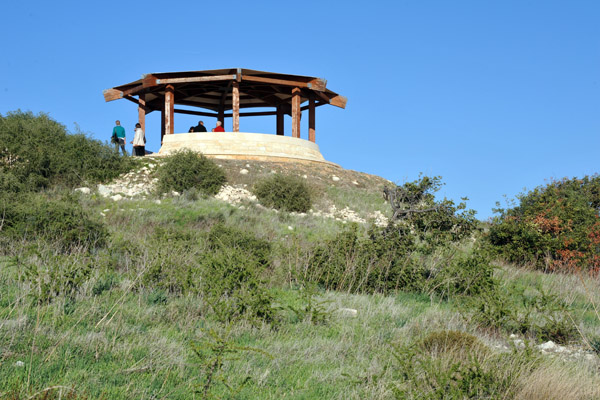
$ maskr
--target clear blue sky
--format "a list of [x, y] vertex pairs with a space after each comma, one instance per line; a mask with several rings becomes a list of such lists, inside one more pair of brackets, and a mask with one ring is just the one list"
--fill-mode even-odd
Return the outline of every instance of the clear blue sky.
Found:
[[[21, 1], [2, 5], [0, 76], [0, 115], [16, 109], [45, 112], [75, 132], [75, 124], [96, 138], [108, 140], [115, 119], [120, 119], [130, 135], [137, 118], [137, 106], [125, 100], [104, 103], [102, 90], [138, 79], [144, 73], [238, 67], [326, 78], [330, 89], [348, 97], [346, 110], [328, 106], [317, 108], [317, 141], [325, 158], [346, 168], [379, 175], [398, 183], [416, 179], [419, 173], [442, 176], [446, 185], [440, 194], [456, 200], [465, 195], [482, 220], [490, 216], [495, 202], [544, 183], [548, 179], [598, 173], [600, 142], [600, 1], [376, 1], [364, 2], [332, 1], [170, 1]], [[241, 118], [242, 132], [274, 132], [275, 117]], [[160, 133], [159, 113], [151, 113], [147, 121], [148, 149], [157, 151]], [[196, 117], [175, 114], [175, 130], [182, 133], [197, 122]], [[215, 126], [211, 118], [203, 118], [209, 127]]]

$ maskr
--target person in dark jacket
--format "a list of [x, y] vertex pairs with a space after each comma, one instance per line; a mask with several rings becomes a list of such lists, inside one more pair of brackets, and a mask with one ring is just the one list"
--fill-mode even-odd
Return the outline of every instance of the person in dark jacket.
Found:
[[194, 132], [207, 132], [207, 130], [203, 123], [203, 121], [199, 121], [198, 125], [195, 127], [194, 128]]

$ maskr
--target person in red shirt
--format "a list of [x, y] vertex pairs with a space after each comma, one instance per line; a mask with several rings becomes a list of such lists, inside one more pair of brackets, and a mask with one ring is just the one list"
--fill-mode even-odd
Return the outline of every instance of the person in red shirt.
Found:
[[222, 122], [217, 120], [216, 127], [212, 129], [212, 132], [225, 132], [224, 128], [222, 126]]

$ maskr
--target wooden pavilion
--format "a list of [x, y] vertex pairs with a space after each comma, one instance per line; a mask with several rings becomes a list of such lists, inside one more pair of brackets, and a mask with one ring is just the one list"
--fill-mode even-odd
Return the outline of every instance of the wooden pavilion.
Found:
[[[284, 135], [284, 114], [292, 116], [292, 137], [300, 139], [300, 122], [302, 111], [308, 110], [309, 141], [315, 143], [315, 108], [329, 103], [344, 109], [346, 105], [346, 98], [326, 88], [326, 80], [314, 77], [266, 72], [239, 68], [211, 70], [144, 74], [140, 80], [105, 90], [104, 97], [107, 102], [123, 98], [138, 104], [139, 122], [145, 132], [145, 115], [154, 111], [161, 111], [161, 144], [165, 135], [174, 134], [174, 113], [213, 117], [224, 124], [224, 118], [233, 118], [233, 132], [239, 132], [239, 117], [276, 115], [276, 135]], [[190, 106], [204, 109], [209, 111], [201, 111], [174, 108], [177, 105]], [[274, 110], [241, 112], [240, 110], [251, 108], [271, 108]]]

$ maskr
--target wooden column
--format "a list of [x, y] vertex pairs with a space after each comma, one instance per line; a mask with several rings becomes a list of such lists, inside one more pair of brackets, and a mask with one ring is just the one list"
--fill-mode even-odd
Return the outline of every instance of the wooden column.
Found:
[[146, 105], [145, 98], [145, 94], [140, 94], [139, 96], [138, 111], [138, 121], [140, 124], [143, 131], [146, 132], [145, 125]]
[[161, 110], [161, 147], [162, 145], [164, 136], [166, 131], [165, 128], [165, 110], [164, 105], [163, 103]]
[[165, 130], [165, 134], [174, 134], [174, 87], [171, 85], [167, 85], [165, 92], [165, 104], [164, 117], [165, 119], [164, 124]]
[[217, 118], [219, 122], [220, 120], [224, 129], [224, 108], [220, 108], [218, 112], [218, 116]]
[[284, 115], [283, 104], [282, 106], [281, 104], [277, 106], [277, 115], [276, 113], [277, 120], [276, 131], [277, 135], [284, 135]]
[[232, 127], [233, 132], [239, 132], [239, 101], [240, 103], [239, 94], [239, 83], [234, 80], [232, 88], [232, 109], [233, 123], [232, 121], [233, 129]]
[[313, 142], [314, 144], [315, 140], [315, 101], [314, 94], [311, 93], [310, 97], [309, 98], [309, 122], [308, 120], [309, 128], [309, 141]]
[[292, 137], [300, 138], [300, 127], [301, 109], [300, 105], [301, 99], [301, 92], [300, 88], [294, 88], [292, 91]]

